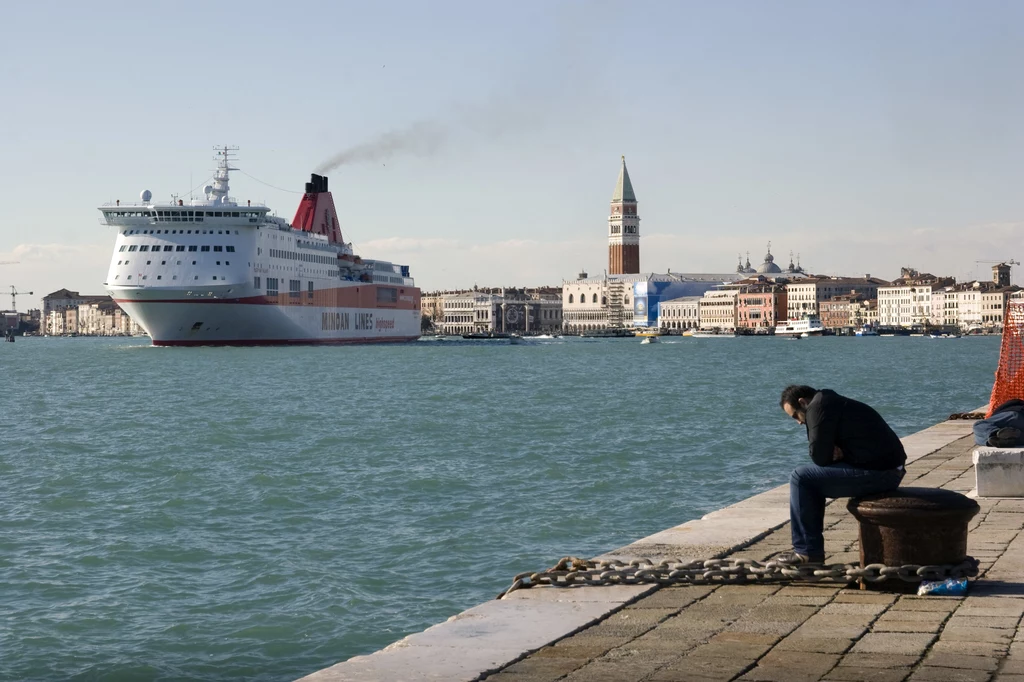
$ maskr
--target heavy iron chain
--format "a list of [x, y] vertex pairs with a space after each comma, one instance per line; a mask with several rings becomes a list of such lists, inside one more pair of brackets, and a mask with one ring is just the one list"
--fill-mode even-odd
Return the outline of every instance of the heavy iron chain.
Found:
[[647, 559], [635, 559], [628, 562], [581, 559], [577, 557], [563, 557], [554, 567], [540, 572], [524, 572], [515, 576], [510, 587], [498, 595], [499, 599], [516, 590], [542, 585], [565, 587], [576, 585], [597, 586], [604, 585], [742, 583], [798, 580], [811, 582], [828, 581], [847, 583], [859, 580], [876, 583], [895, 578], [908, 582], [930, 581], [978, 576], [979, 561], [969, 556], [960, 564], [888, 566], [876, 563], [861, 567], [857, 564], [803, 565], [770, 560], [764, 563], [746, 559], [667, 560], [655, 563]]
[[985, 414], [980, 412], [968, 412], [964, 413], [954, 413], [949, 416], [947, 420], [980, 420], [985, 419]]

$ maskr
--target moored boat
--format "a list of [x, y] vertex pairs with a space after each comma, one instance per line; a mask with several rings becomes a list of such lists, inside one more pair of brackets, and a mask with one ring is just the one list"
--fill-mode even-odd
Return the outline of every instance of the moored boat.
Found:
[[807, 316], [802, 318], [783, 321], [778, 323], [775, 328], [775, 336], [794, 335], [800, 336], [822, 335], [824, 328], [818, 316]]

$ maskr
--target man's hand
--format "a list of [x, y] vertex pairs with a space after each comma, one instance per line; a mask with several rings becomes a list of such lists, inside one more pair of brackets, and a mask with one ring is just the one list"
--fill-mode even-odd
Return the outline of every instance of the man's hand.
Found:
[[842, 461], [843, 457], [843, 453], [839, 446], [834, 446], [833, 451], [833, 462], [837, 462]]

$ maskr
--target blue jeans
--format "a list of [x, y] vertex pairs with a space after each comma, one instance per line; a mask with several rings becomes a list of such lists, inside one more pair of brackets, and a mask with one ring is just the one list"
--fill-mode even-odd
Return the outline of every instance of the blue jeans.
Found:
[[869, 470], [838, 463], [824, 467], [811, 464], [798, 467], [792, 472], [790, 480], [790, 513], [793, 550], [801, 554], [817, 558], [824, 556], [823, 528], [826, 498], [854, 497], [892, 490], [898, 487], [906, 472], [898, 469], [884, 470]]
[[[987, 419], [981, 420], [975, 422], [973, 428], [975, 443], [982, 446], [987, 445], [988, 439], [998, 430], [1005, 427], [1013, 427], [1019, 429], [1024, 435], [1024, 415], [1018, 412], [1005, 411], [996, 413]], [[1024, 439], [1023, 441], [1014, 445], [1019, 446], [1024, 445]]]

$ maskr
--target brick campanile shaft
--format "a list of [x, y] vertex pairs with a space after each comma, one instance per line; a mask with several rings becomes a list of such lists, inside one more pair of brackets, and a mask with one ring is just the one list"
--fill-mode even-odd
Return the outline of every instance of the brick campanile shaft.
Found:
[[608, 219], [609, 227], [608, 235], [609, 241], [609, 274], [635, 274], [640, 272], [639, 231], [639, 218], [637, 214], [637, 203], [623, 155], [621, 168], [611, 202], [610, 214]]

